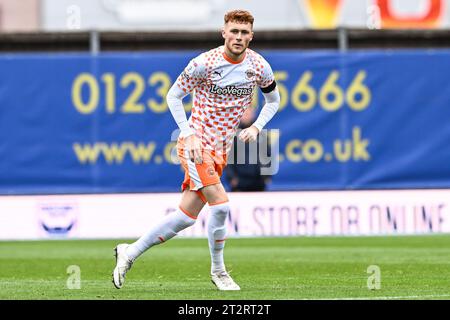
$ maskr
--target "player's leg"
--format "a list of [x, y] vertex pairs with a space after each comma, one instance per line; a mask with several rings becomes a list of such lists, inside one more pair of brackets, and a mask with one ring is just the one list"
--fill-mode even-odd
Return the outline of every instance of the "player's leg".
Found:
[[224, 249], [227, 231], [226, 221], [230, 211], [228, 197], [222, 183], [216, 183], [202, 188], [201, 190], [209, 205], [210, 209], [210, 215], [208, 223], [208, 237], [211, 259], [211, 278], [213, 283], [221, 290], [240, 290], [240, 288], [227, 273], [224, 262]]
[[204, 203], [196, 192], [185, 189], [182, 195], [181, 201], [177, 209], [167, 215], [152, 228], [148, 232], [127, 248], [127, 253], [130, 258], [134, 260], [151, 247], [162, 243], [174, 237], [181, 231], [194, 224], [198, 216], [204, 205]]
[[211, 257], [211, 274], [226, 271], [223, 258], [223, 251], [225, 244], [227, 230], [226, 226], [226, 222], [229, 212], [228, 198], [224, 189], [221, 183], [211, 185], [203, 188], [202, 192], [208, 202], [210, 210], [210, 215], [208, 223], [208, 238]]
[[195, 192], [185, 188], [179, 207], [175, 211], [167, 215], [145, 234], [135, 242], [130, 245], [126, 244], [121, 244], [116, 247], [116, 267], [113, 272], [113, 283], [118, 288], [122, 287], [125, 279], [125, 275], [131, 267], [134, 261], [147, 250], [153, 246], [160, 244], [174, 237], [181, 231], [194, 224], [205, 203], [200, 195]]
[[179, 139], [177, 143], [177, 152], [181, 165], [185, 172], [185, 178], [182, 184], [183, 193], [179, 208], [166, 216], [147, 233], [131, 245], [125, 244], [120, 244], [115, 248], [116, 254], [116, 267], [113, 272], [113, 280], [114, 284], [117, 288], [121, 288], [124, 282], [126, 273], [131, 267], [135, 259], [151, 247], [168, 240], [174, 236], [180, 231], [194, 224], [197, 217], [204, 205], [205, 201], [203, 196], [196, 191], [191, 191], [190, 185], [194, 184], [190, 177], [196, 172], [190, 172], [188, 163], [189, 157], [187, 157], [184, 148], [184, 139]]

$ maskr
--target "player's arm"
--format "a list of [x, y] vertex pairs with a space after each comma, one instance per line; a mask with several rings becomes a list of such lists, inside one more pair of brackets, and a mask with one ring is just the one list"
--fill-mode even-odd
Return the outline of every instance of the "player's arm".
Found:
[[193, 130], [190, 126], [183, 106], [182, 99], [189, 94], [185, 92], [175, 83], [170, 89], [168, 93], [166, 98], [169, 109], [174, 119], [178, 126], [181, 131], [180, 136], [185, 138], [185, 147], [189, 154], [190, 160], [198, 164], [202, 163], [201, 142], [195, 135]]
[[189, 94], [185, 92], [175, 83], [168, 92], [166, 99], [169, 109], [174, 119], [178, 126], [181, 131], [181, 136], [185, 138], [194, 134], [193, 129], [189, 125], [185, 110], [181, 100]]
[[195, 69], [199, 66], [193, 59], [169, 90], [166, 99], [169, 109], [174, 119], [181, 131], [180, 136], [185, 139], [185, 147], [189, 154], [190, 160], [198, 164], [202, 163], [201, 142], [194, 134], [194, 130], [190, 127], [182, 101], [183, 98], [189, 94], [188, 87], [194, 88], [197, 84], [196, 82], [200, 80], [199, 70]]
[[265, 99], [265, 104], [262, 109], [256, 121], [248, 128], [243, 130], [239, 136], [241, 140], [246, 141], [252, 141], [256, 140], [257, 136], [261, 131], [266, 124], [270, 121], [279, 109], [280, 101], [280, 97], [278, 89], [274, 79], [271, 84], [265, 88], [261, 88], [262, 92]]

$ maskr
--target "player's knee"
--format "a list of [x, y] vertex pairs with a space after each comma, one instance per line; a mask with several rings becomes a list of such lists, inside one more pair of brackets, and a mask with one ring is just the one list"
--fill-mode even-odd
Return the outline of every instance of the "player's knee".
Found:
[[225, 190], [222, 184], [218, 183], [219, 184], [215, 184], [207, 186], [201, 189], [201, 191], [205, 197], [209, 205], [212, 206], [227, 202], [228, 202], [228, 198]]
[[230, 208], [228, 202], [227, 202], [216, 205], [214, 205], [210, 206], [210, 210], [211, 216], [210, 222], [215, 222], [220, 224], [224, 223], [230, 211]]
[[189, 215], [195, 218], [197, 217], [203, 208], [205, 204], [206, 203], [202, 201], [197, 192], [190, 192], [188, 188], [187, 190], [184, 191], [182, 199], [180, 203], [180, 208], [189, 213]]
[[202, 208], [202, 207], [195, 206], [191, 205], [186, 205], [182, 203], [179, 206], [180, 209], [186, 216], [190, 218], [186, 221], [192, 221], [192, 223], [195, 223], [196, 220]]

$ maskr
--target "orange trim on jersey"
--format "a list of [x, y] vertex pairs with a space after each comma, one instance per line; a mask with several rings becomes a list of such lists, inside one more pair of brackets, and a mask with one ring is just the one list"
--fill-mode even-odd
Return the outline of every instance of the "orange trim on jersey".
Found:
[[241, 57], [243, 58], [237, 61], [233, 60], [232, 59], [232, 58], [228, 56], [225, 52], [225, 50], [222, 54], [226, 61], [228, 61], [230, 63], [234, 64], [238, 64], [242, 62], [245, 58], [246, 57], [246, 53], [244, 53], [243, 57]]
[[187, 211], [180, 207], [182, 206], [179, 206], [179, 208], [184, 214], [185, 214], [189, 217], [195, 220], [197, 219], [197, 217], [191, 214]]
[[214, 203], [209, 203], [210, 206], [213, 206], [221, 204], [228, 202], [230, 201], [228, 200], [224, 200], [226, 201], [222, 201]]

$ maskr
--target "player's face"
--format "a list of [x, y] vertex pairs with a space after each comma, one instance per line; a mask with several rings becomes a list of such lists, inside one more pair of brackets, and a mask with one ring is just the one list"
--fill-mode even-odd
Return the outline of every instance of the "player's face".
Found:
[[248, 23], [227, 22], [222, 30], [222, 35], [225, 40], [225, 49], [227, 54], [236, 59], [240, 58], [245, 51], [253, 37], [252, 24]]

